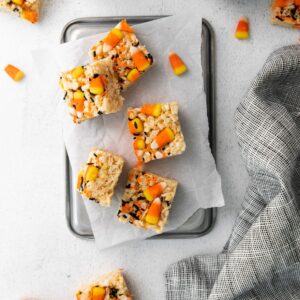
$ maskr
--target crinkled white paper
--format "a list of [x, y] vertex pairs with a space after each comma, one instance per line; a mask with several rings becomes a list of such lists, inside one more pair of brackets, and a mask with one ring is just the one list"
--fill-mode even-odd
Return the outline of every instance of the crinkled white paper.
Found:
[[[125, 242], [148, 237], [156, 233], [139, 229], [129, 224], [123, 224], [118, 221], [116, 216], [124, 189], [129, 169], [135, 165], [136, 161], [132, 148], [132, 136], [128, 133], [127, 124], [127, 110], [129, 106], [138, 107], [145, 103], [179, 101], [179, 116], [187, 147], [185, 153], [179, 156], [155, 161], [145, 165], [145, 170], [176, 179], [179, 183], [176, 196], [171, 211], [168, 224], [165, 230], [172, 230], [180, 226], [199, 208], [218, 207], [224, 205], [220, 177], [216, 169], [214, 160], [209, 147], [208, 136], [208, 125], [205, 95], [203, 88], [203, 83], [201, 61], [201, 42], [202, 20], [188, 16], [173, 16], [149, 22], [136, 26], [137, 36], [146, 46], [155, 59], [155, 64], [138, 82], [123, 94], [126, 100], [122, 111], [109, 115], [103, 115], [97, 118], [78, 125], [74, 125], [62, 100], [63, 94], [58, 87], [58, 77], [60, 72], [85, 63], [89, 62], [88, 51], [90, 47], [105, 35], [101, 34], [74, 41], [48, 49], [38, 50], [33, 53], [40, 78], [48, 78], [48, 87], [43, 90], [43, 94], [53, 98], [62, 111], [63, 134], [65, 143], [74, 174], [72, 181], [76, 182], [77, 172], [82, 164], [86, 161], [89, 151], [93, 146], [110, 150], [124, 157], [126, 163], [115, 193], [112, 206], [108, 208], [104, 208], [93, 202], [84, 199], [97, 245], [101, 249]], [[168, 61], [168, 55], [170, 51], [175, 51], [183, 58], [188, 67], [188, 72], [182, 76], [178, 77], [173, 74]]]

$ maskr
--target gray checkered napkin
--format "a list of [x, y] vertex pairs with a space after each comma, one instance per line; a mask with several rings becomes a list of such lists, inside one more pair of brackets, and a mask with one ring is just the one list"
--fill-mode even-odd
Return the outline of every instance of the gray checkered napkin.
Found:
[[222, 253], [217, 256], [197, 256], [183, 260], [170, 266], [165, 275], [166, 279], [167, 300], [221, 299], [239, 300], [262, 299], [279, 300], [300, 299], [300, 156], [300, 45], [284, 47], [272, 53], [250, 87], [247, 93], [237, 110], [234, 120], [240, 148], [250, 177], [250, 182], [244, 200], [241, 211], [236, 221], [231, 235]]

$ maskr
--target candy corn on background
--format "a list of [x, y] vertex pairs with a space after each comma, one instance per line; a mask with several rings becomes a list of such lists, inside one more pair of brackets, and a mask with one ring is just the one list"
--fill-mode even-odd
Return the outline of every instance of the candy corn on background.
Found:
[[[233, 126], [234, 112], [250, 83], [270, 53], [279, 47], [298, 42], [300, 32], [293, 17], [297, 10], [291, 9], [282, 17], [282, 8], [286, 6], [286, 1], [241, 0], [237, 1], [211, 0], [199, 0], [179, 1], [173, 0], [153, 1], [149, 0], [73, 1], [41, 0], [39, 10], [24, 5], [25, 1], [10, 1], [19, 8], [14, 12], [8, 7], [0, 11], [0, 34], [1, 38], [0, 61], [0, 134], [1, 138], [0, 157], [1, 171], [0, 208], [1, 212], [0, 225], [1, 238], [0, 261], [0, 275], [1, 299], [18, 300], [45, 300], [74, 299], [75, 291], [94, 281], [101, 275], [122, 268], [129, 288], [135, 299], [165, 299], [165, 288], [163, 275], [169, 265], [181, 259], [198, 254], [214, 254], [221, 251], [230, 233], [247, 185], [248, 179], [240, 154]], [[123, 16], [169, 15], [186, 13], [192, 18], [205, 18], [213, 28], [215, 40], [214, 46], [217, 135], [217, 166], [222, 178], [222, 185], [226, 206], [218, 210], [218, 215], [213, 231], [197, 240], [149, 240], [98, 252], [93, 242], [79, 239], [69, 233], [65, 218], [65, 179], [64, 150], [59, 113], [54, 99], [39, 96], [36, 91], [41, 90], [47, 95], [51, 89], [51, 78], [40, 81], [47, 67], [36, 70], [32, 69], [33, 51], [58, 45], [63, 27], [73, 19], [94, 16]], [[171, 75], [172, 84], [177, 84], [192, 72], [195, 63], [187, 64], [189, 57], [182, 55], [181, 50], [173, 47], [167, 50], [165, 74]], [[151, 69], [142, 75], [150, 65], [137, 51], [133, 56], [137, 67], [127, 74], [128, 81], [138, 85], [151, 78]], [[151, 199], [151, 207], [147, 216], [148, 222], [155, 223], [162, 204], [157, 199], [162, 185], [145, 190], [145, 197]], [[110, 33], [105, 44], [108, 49], [121, 38], [120, 32], [131, 31], [123, 22], [118, 29]], [[173, 138], [171, 131], [167, 130], [155, 141], [154, 148]], [[145, 106], [143, 109], [146, 115], [155, 116], [160, 114], [160, 106]], [[91, 87], [96, 94], [102, 92], [103, 81], [96, 77]], [[141, 139], [128, 141], [135, 151], [144, 149], [145, 145]], [[128, 125], [130, 132], [138, 133], [142, 126], [137, 119]], [[78, 91], [74, 96], [78, 110], [83, 110], [83, 95]], [[94, 297], [101, 299], [103, 292], [102, 288], [95, 288]], [[200, 137], [190, 136], [186, 138], [187, 146]], [[87, 176], [93, 179], [97, 171], [91, 168]], [[82, 69], [74, 69], [74, 77], [80, 77]], [[176, 40], [175, 36], [162, 36], [164, 40]], [[49, 53], [47, 64], [51, 66], [52, 58]], [[95, 120], [80, 124], [87, 127]], [[159, 103], [159, 99], [153, 99], [153, 103]], [[42, 63], [36, 58], [36, 64]], [[195, 118], [194, 125], [199, 121]]]

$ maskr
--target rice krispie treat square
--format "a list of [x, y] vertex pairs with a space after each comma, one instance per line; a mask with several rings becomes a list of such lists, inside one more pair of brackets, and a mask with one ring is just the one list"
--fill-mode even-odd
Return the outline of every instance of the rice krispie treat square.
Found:
[[120, 85], [122, 90], [125, 89], [138, 79], [142, 74], [150, 68], [153, 63], [153, 58], [145, 46], [141, 44], [134, 33], [134, 29], [127, 24], [126, 20], [122, 20], [117, 26], [113, 28], [105, 38], [95, 44], [91, 49], [89, 53], [93, 60], [97, 60], [109, 57], [114, 64], [114, 70], [118, 73]]
[[0, 0], [0, 8], [2, 8], [8, 11], [12, 12], [16, 14], [20, 17], [24, 19], [33, 23], [34, 23], [38, 22], [39, 16], [39, 11], [40, 1], [38, 0]]
[[128, 127], [134, 139], [133, 146], [138, 161], [146, 163], [156, 159], [160, 159], [181, 154], [184, 152], [186, 147], [183, 135], [181, 129], [178, 116], [178, 106], [177, 102], [172, 102], [168, 103], [146, 104], [139, 108], [128, 108]]
[[87, 161], [80, 171], [78, 175], [77, 185], [77, 189], [81, 194], [85, 198], [98, 202], [101, 206], [110, 206], [115, 187], [117, 183], [123, 167], [124, 162], [123, 158], [108, 151], [94, 148], [90, 153]]
[[281, 25], [291, 27], [298, 29], [300, 29], [300, 2], [295, 0], [273, 0], [271, 9], [272, 15], [272, 16], [271, 20], [273, 24]]
[[177, 181], [150, 173], [142, 171], [136, 169], [132, 169], [129, 174], [128, 181], [122, 200], [120, 208], [118, 212], [118, 220], [124, 223], [129, 222], [137, 227], [145, 229], [152, 229], [158, 233], [162, 232], [168, 219], [170, 208], [176, 193]]
[[117, 270], [105, 275], [100, 276], [96, 281], [89, 285], [78, 290], [76, 294], [76, 300], [111, 300], [109, 299], [118, 300], [133, 300], [132, 296], [129, 291], [124, 278], [122, 274], [122, 269]]
[[70, 109], [70, 113], [73, 118], [73, 123], [78, 123], [98, 116], [102, 114], [109, 114], [119, 111], [123, 105], [123, 98], [120, 94], [120, 90], [117, 77], [113, 69], [111, 60], [105, 59], [106, 60], [97, 61], [83, 66], [79, 66], [61, 75], [60, 84], [62, 89], [66, 92], [64, 98], [67, 104]]

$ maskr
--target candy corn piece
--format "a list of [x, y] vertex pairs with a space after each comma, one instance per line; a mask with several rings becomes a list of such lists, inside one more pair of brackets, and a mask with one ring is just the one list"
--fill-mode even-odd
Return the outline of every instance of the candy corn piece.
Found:
[[74, 68], [71, 72], [72, 77], [75, 79], [76, 79], [83, 75], [84, 73], [84, 68], [81, 66]]
[[16, 67], [12, 65], [11, 66], [10, 64], [5, 67], [5, 71], [13, 80], [18, 81], [22, 80], [25, 74], [20, 70]]
[[136, 138], [133, 144], [135, 150], [140, 150], [145, 149], [145, 141], [141, 138]]
[[130, 71], [129, 72], [127, 76], [127, 79], [131, 82], [136, 81], [141, 75], [141, 74], [137, 69], [133, 69]]
[[134, 63], [136, 67], [139, 71], [143, 71], [147, 70], [150, 66], [150, 64], [149, 60], [145, 57], [144, 53], [136, 48], [133, 48], [131, 51], [132, 58]]
[[121, 30], [122, 31], [130, 33], [134, 33], [134, 29], [129, 25], [125, 19], [124, 19], [115, 27]]
[[105, 275], [100, 276], [97, 280], [86, 286], [82, 288], [76, 292], [76, 300], [97, 300], [112, 299], [132, 300], [132, 296], [129, 291], [124, 278], [122, 274], [122, 270], [120, 269]]
[[135, 30], [128, 24], [126, 20], [122, 20], [115, 26], [105, 38], [97, 42], [96, 44], [92, 46], [89, 52], [90, 57], [96, 62], [105, 58], [109, 58], [114, 64], [114, 69], [118, 76], [121, 90], [124, 90], [133, 84], [152, 66], [154, 59], [147, 49], [146, 46], [141, 43], [135, 33]]
[[72, 103], [73, 106], [75, 107], [76, 111], [81, 112], [83, 112], [84, 108], [85, 97], [83, 92], [80, 90], [76, 90], [78, 91], [74, 92]]
[[99, 95], [103, 94], [104, 90], [104, 86], [102, 81], [101, 76], [94, 77], [96, 78], [91, 79], [90, 83], [90, 87], [89, 89], [91, 93], [95, 95]]
[[150, 116], [159, 117], [161, 113], [161, 104], [157, 103], [158, 104], [144, 104], [141, 108], [141, 113], [146, 114], [144, 115]]
[[80, 194], [86, 199], [94, 201], [98, 203], [102, 206], [110, 206], [115, 187], [117, 183], [123, 167], [124, 162], [123, 158], [111, 152], [94, 148], [90, 153], [87, 161], [80, 170], [78, 175], [77, 184], [77, 189]]
[[161, 213], [161, 202], [160, 198], [157, 198], [153, 200], [145, 218], [145, 221], [150, 224], [155, 225], [157, 225], [159, 221]]
[[122, 31], [116, 28], [113, 28], [105, 38], [104, 37], [103, 43], [104, 41], [103, 48], [104, 46], [104, 51], [109, 51], [115, 47], [121, 40], [123, 36], [123, 35]]
[[249, 22], [247, 17], [241, 17], [239, 21], [238, 22], [237, 27], [235, 33], [235, 37], [238, 39], [248, 39], [249, 37]]
[[143, 193], [145, 197], [148, 201], [153, 201], [156, 197], [160, 196], [166, 187], [166, 183], [165, 182], [161, 182], [147, 188]]
[[33, 10], [25, 10], [21, 13], [20, 17], [34, 24], [35, 23], [37, 23], [39, 18], [38, 12]]
[[106, 291], [104, 287], [96, 286], [97, 287], [93, 287], [91, 293], [91, 300], [103, 300], [105, 299]]
[[164, 129], [163, 129], [156, 137], [152, 143], [151, 146], [152, 149], [157, 149], [162, 147], [174, 140], [175, 136], [173, 131], [168, 127]]
[[178, 104], [175, 102], [170, 102], [168, 103], [161, 103], [145, 104], [141, 107], [133, 108], [128, 108], [128, 127], [130, 132], [133, 136], [134, 142], [133, 141], [134, 152], [138, 161], [145, 163], [147, 163], [153, 160], [166, 158], [184, 153], [186, 147], [179, 120], [178, 111]]
[[167, 222], [172, 203], [176, 194], [177, 182], [173, 179], [163, 177], [158, 175], [134, 168], [129, 173], [126, 187], [118, 213], [118, 218], [121, 223], [129, 223], [139, 228], [146, 229], [152, 229], [158, 233], [162, 232], [164, 227]]
[[181, 58], [174, 52], [170, 52], [169, 55], [169, 61], [173, 70], [174, 74], [178, 76], [186, 72], [187, 70], [187, 68], [185, 64]]

